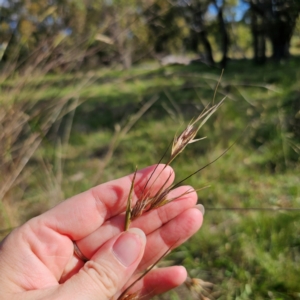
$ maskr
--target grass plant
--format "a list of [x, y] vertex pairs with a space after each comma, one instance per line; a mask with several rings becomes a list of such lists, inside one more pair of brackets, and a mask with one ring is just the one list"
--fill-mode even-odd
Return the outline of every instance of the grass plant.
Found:
[[[300, 237], [299, 223], [300, 219], [299, 150], [300, 146], [299, 100], [300, 64], [298, 56], [281, 65], [268, 64], [260, 68], [247, 61], [232, 61], [225, 71], [216, 96], [216, 103], [226, 96], [226, 101], [201, 129], [201, 135], [207, 138], [186, 148], [177, 159], [173, 167], [180, 178], [185, 178], [223, 153], [234, 141], [249, 123], [248, 128], [227, 155], [199, 174], [188, 179], [188, 184], [197, 187], [212, 186], [199, 192], [199, 202], [204, 204], [206, 212], [202, 230], [188, 242], [168, 256], [164, 264], [182, 264], [186, 266], [191, 277], [214, 283], [211, 299], [215, 292], [222, 293], [220, 299], [300, 299], [299, 279]], [[43, 74], [24, 77], [17, 74], [1, 79], [0, 150], [0, 161], [1, 165], [0, 184], [1, 195], [0, 214], [1, 235], [5, 236], [11, 228], [44, 211], [65, 198], [85, 190], [96, 184], [130, 173], [137, 164], [140, 168], [154, 163], [169, 146], [169, 137], [176, 135], [179, 123], [186, 124], [210, 103], [221, 72], [202, 65], [160, 67], [148, 64], [138, 66], [127, 71], [104, 69], [66, 74]], [[173, 292], [158, 299], [194, 299], [191, 293], [185, 286]]]
[[[152, 186], [148, 187], [148, 192], [145, 192], [148, 185], [156, 169], [156, 167], [145, 185], [137, 201], [133, 207], [132, 203], [132, 195], [134, 188], [137, 169], [135, 170], [128, 196], [125, 217], [125, 222], [124, 227], [126, 231], [130, 227], [130, 222], [139, 217], [145, 213], [162, 206], [185, 195], [195, 191], [193, 188], [187, 190], [182, 194], [174, 198], [170, 197], [169, 193], [181, 183], [190, 177], [196, 174], [210, 164], [210, 163], [194, 172], [185, 179], [181, 180], [179, 183], [168, 186], [167, 185], [171, 175], [167, 178], [165, 182], [157, 192], [157, 193], [150, 197], [150, 193]], [[182, 132], [174, 137], [171, 149], [170, 157], [162, 170], [154, 179], [152, 185], [158, 180], [163, 170], [172, 163], [179, 154], [183, 152], [187, 145], [197, 142], [205, 138], [194, 139], [200, 129], [206, 122], [218, 109], [225, 99], [224, 97], [218, 104], [211, 107], [206, 107], [195, 120], [192, 120]], [[128, 293], [131, 287], [145, 276], [152, 268], [158, 264], [165, 255], [164, 253], [160, 258], [128, 287], [122, 293], [118, 298], [118, 300], [133, 299], [141, 299], [137, 292], [130, 294]], [[187, 285], [189, 288], [198, 287], [202, 281], [199, 278], [198, 284], [194, 284], [197, 280], [194, 278], [190, 278], [191, 284]], [[201, 119], [202, 121], [199, 125], [195, 126]], [[161, 162], [166, 153], [165, 153], [159, 162]], [[197, 293], [202, 295], [202, 290]], [[170, 247], [167, 252], [171, 251]], [[200, 188], [196, 191], [202, 190]]]

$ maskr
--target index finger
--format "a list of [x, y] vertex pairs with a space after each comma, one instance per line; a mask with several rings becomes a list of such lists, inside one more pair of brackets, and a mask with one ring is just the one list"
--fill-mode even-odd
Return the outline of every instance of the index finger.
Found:
[[[61, 234], [69, 236], [73, 240], [81, 239], [90, 234], [102, 225], [105, 220], [124, 212], [133, 176], [132, 174], [97, 186], [87, 191], [66, 200], [47, 212], [38, 217], [40, 224], [44, 225], [52, 229]], [[171, 167], [163, 165], [156, 165], [141, 170], [137, 172], [134, 186], [133, 201], [136, 201], [147, 183], [145, 191], [153, 195], [167, 181], [166, 187], [173, 183], [174, 177], [174, 173]]]

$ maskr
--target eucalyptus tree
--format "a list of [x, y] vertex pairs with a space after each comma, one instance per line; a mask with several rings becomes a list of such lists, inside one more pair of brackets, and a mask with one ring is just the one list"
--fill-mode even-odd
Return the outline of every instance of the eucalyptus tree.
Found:
[[293, 34], [300, 11], [300, 2], [297, 0], [243, 0], [250, 4], [251, 22], [251, 28], [253, 37], [254, 57], [257, 62], [264, 62], [266, 57], [266, 41], [267, 37], [271, 41], [272, 47], [272, 57], [276, 60], [280, 60], [289, 56], [289, 50], [291, 38]]

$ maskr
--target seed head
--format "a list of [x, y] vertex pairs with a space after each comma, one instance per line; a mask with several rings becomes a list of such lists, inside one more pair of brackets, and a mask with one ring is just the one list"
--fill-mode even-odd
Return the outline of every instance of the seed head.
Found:
[[176, 135], [174, 138], [171, 153], [171, 158], [175, 157], [184, 150], [187, 145], [196, 141], [194, 138], [196, 136], [198, 129], [199, 128], [195, 128], [193, 124], [189, 124], [185, 130], [177, 137]]
[[[190, 122], [188, 125], [178, 137], [176, 135], [174, 138], [172, 146], [170, 159], [168, 163], [166, 164], [169, 164], [184, 150], [187, 145], [196, 142], [200, 140], [205, 139], [205, 137], [197, 139], [195, 139], [196, 136], [201, 127], [202, 127], [214, 112], [218, 109], [225, 99], [224, 97], [218, 104], [206, 109], [196, 118], [196, 120]], [[202, 118], [202, 121], [199, 125], [195, 126], [196, 123], [201, 120]]]

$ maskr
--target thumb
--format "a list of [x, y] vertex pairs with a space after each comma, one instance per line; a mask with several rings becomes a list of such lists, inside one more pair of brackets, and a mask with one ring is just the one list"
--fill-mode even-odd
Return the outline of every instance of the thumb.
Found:
[[87, 300], [100, 299], [106, 300], [111, 298], [122, 289], [137, 267], [143, 256], [146, 240], [145, 234], [139, 228], [132, 228], [125, 232], [124, 232], [105, 243], [91, 259], [87, 262], [85, 264], [79, 272], [61, 285], [59, 295], [63, 296], [63, 299], [83, 299]]

